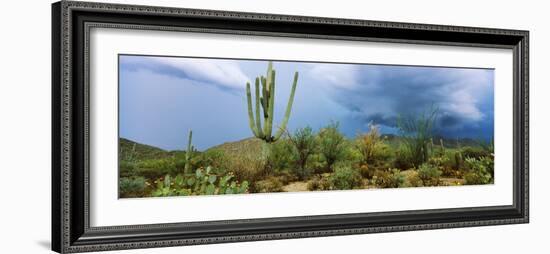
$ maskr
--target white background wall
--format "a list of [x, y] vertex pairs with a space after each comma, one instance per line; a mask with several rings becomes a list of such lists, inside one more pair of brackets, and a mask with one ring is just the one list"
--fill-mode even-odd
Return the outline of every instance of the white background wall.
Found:
[[[227, 253], [331, 253], [352, 250], [377, 253], [506, 253], [510, 252], [543, 253], [548, 249], [544, 241], [548, 239], [547, 228], [550, 224], [550, 203], [547, 196], [550, 192], [550, 177], [547, 153], [550, 123], [546, 109], [549, 103], [550, 35], [548, 9], [544, 1], [463, 0], [459, 1], [425, 0], [379, 1], [358, 1], [346, 0], [330, 1], [302, 0], [252, 1], [240, 0], [226, 1], [222, 0], [158, 1], [135, 0], [131, 1], [118, 0], [114, 2], [256, 12], [337, 17], [378, 20], [519, 29], [531, 30], [531, 123], [531, 224], [363, 235], [240, 243], [127, 251], [122, 253]], [[50, 1], [6, 1], [2, 3], [0, 52], [0, 159], [0, 253], [48, 253], [50, 241], [50, 57]]]

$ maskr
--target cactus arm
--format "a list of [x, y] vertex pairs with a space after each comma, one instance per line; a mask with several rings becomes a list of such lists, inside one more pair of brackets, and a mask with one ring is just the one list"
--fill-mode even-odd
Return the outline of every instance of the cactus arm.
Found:
[[274, 106], [275, 94], [275, 71], [271, 69], [271, 73], [268, 77], [268, 85], [269, 83], [268, 89], [269, 87], [268, 94], [269, 98], [268, 103], [268, 118], [267, 120], [266, 131], [264, 131], [265, 135], [268, 140], [272, 141], [272, 131], [274, 116], [274, 110], [275, 104]]
[[284, 132], [289, 119], [293, 103], [297, 82], [299, 76], [298, 72], [295, 72], [292, 88], [285, 113], [285, 115], [281, 124], [281, 125], [277, 131], [274, 138], [274, 141], [278, 140], [282, 135]]
[[255, 136], [261, 139], [262, 139], [264, 138], [264, 134], [262, 130], [261, 120], [260, 116], [261, 110], [260, 101], [260, 97], [259, 93], [260, 89], [259, 87], [260, 79], [258, 78], [256, 78], [255, 83], [255, 114], [256, 128], [258, 135]]
[[268, 99], [267, 86], [267, 81], [265, 77], [263, 76], [261, 76], [262, 90], [262, 95], [261, 102], [264, 115], [264, 120], [268, 117], [267, 112], [268, 114], [267, 106], [268, 108], [268, 104], [267, 97]]
[[249, 126], [252, 131], [254, 135], [254, 136], [259, 137], [259, 134], [254, 123], [254, 118], [252, 106], [252, 101], [251, 97], [250, 84], [248, 81], [246, 84], [246, 92], [247, 100], [248, 114]]

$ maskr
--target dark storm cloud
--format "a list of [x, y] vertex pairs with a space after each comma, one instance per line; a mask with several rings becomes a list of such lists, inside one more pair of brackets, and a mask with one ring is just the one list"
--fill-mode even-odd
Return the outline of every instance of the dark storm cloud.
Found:
[[340, 65], [340, 68], [317, 69], [312, 72], [325, 80], [331, 80], [330, 77], [353, 77], [353, 81], [348, 81], [344, 84], [331, 83], [328, 88], [332, 90], [333, 100], [348, 109], [353, 117], [365, 124], [370, 122], [389, 127], [396, 127], [398, 116], [408, 116], [426, 113], [433, 107], [437, 109], [436, 132], [448, 136], [491, 137], [493, 132], [493, 71], [485, 69], [471, 69], [399, 66], [353, 65]]

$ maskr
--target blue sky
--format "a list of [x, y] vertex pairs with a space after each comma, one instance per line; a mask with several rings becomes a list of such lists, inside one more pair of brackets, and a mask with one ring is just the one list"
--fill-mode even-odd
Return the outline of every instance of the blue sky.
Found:
[[[288, 128], [292, 131], [308, 125], [317, 130], [333, 121], [338, 121], [342, 132], [349, 137], [368, 130], [368, 123], [380, 125], [382, 132], [395, 133], [397, 116], [422, 113], [435, 104], [439, 111], [435, 130], [437, 134], [451, 138], [491, 138], [493, 134], [494, 110], [494, 70], [484, 69], [409, 66], [291, 62], [274, 61], [274, 67], [277, 72], [275, 102], [275, 126], [281, 122], [290, 92], [294, 71], [298, 71], [300, 75]], [[247, 81], [252, 81], [259, 75], [266, 75], [267, 61], [121, 55], [119, 61], [119, 131], [121, 137], [169, 150], [183, 149], [186, 145], [188, 130], [193, 129], [193, 143], [200, 151], [225, 142], [237, 141], [252, 136], [248, 123], [245, 87]]]

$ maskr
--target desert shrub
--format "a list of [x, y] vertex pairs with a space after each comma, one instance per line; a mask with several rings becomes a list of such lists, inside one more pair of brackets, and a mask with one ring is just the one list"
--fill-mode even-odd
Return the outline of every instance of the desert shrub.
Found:
[[285, 139], [281, 139], [276, 142], [270, 144], [270, 151], [267, 158], [267, 163], [266, 167], [268, 167], [270, 172], [280, 172], [280, 171], [292, 168], [292, 162], [294, 161], [295, 155], [293, 151], [293, 147], [289, 140]]
[[418, 169], [418, 175], [419, 177], [422, 181], [424, 186], [438, 186], [439, 184], [440, 177], [442, 173], [438, 168], [427, 163], [423, 163]]
[[380, 134], [378, 129], [376, 125], [369, 124], [369, 132], [364, 134], [360, 134], [356, 137], [355, 141], [355, 145], [359, 151], [361, 155], [361, 164], [371, 164], [374, 162], [377, 144], [381, 142]]
[[353, 188], [361, 186], [362, 182], [361, 181], [361, 176], [358, 170], [354, 169], [348, 165], [336, 165], [335, 168], [334, 173], [330, 176], [330, 180], [335, 189], [344, 190], [353, 189]]
[[369, 179], [373, 179], [372, 178], [374, 175], [375, 170], [367, 165], [368, 164], [364, 164], [364, 165], [359, 166], [359, 171], [362, 177]]
[[408, 170], [400, 173], [404, 176], [404, 182], [398, 187], [420, 187], [424, 186], [423, 183], [422, 179], [420, 179], [418, 172], [419, 171], [413, 170]]
[[457, 176], [457, 170], [455, 170], [452, 166], [452, 164], [449, 157], [448, 157], [443, 154], [442, 156], [435, 156], [431, 157], [428, 161], [429, 164], [435, 167], [441, 171], [443, 176], [453, 176], [451, 177]]
[[393, 166], [396, 168], [403, 170], [409, 169], [414, 167], [414, 162], [413, 155], [407, 146], [400, 144], [397, 148], [395, 152], [395, 158], [393, 162]]
[[[440, 156], [442, 157], [440, 162], [439, 163], [444, 169], [445, 167], [444, 171], [448, 171], [455, 170], [454, 174], [458, 173], [459, 172], [455, 172], [459, 170], [463, 167], [462, 154], [461, 156], [460, 151], [451, 149], [446, 149], [442, 155]], [[457, 175], [453, 175], [453, 172], [443, 172], [444, 175], [455, 176]], [[446, 174], [449, 173], [451, 174]]]
[[231, 173], [226, 175], [217, 175], [213, 173], [213, 168], [209, 167], [203, 170], [202, 168], [197, 169], [194, 174], [186, 175], [179, 174], [175, 177], [168, 175], [156, 181], [157, 185], [155, 190], [153, 190], [152, 195], [156, 197], [163, 196], [177, 196], [200, 195], [238, 194], [243, 193], [247, 193], [249, 190], [249, 185], [248, 181], [238, 182]]
[[373, 156], [374, 164], [382, 164], [379, 162], [386, 162], [391, 160], [391, 159], [394, 155], [392, 150], [390, 146], [383, 141], [381, 141], [376, 144], [374, 148]]
[[408, 117], [399, 116], [397, 123], [399, 129], [401, 133], [401, 137], [402, 143], [407, 149], [411, 155], [409, 158], [414, 166], [418, 166], [428, 161], [430, 154], [429, 144], [431, 144], [433, 136], [433, 130], [438, 109], [432, 107], [429, 111], [416, 115], [406, 116]]
[[492, 158], [488, 157], [481, 157], [480, 159], [470, 158], [465, 158], [465, 163], [469, 171], [464, 175], [465, 183], [469, 185], [484, 184], [493, 183], [493, 172], [494, 162]]
[[229, 166], [228, 161], [228, 159], [223, 150], [215, 149], [209, 149], [211, 150], [207, 150], [198, 156], [197, 155], [197, 160], [196, 164], [205, 167], [209, 166], [216, 170], [218, 174], [222, 174], [226, 172]]
[[308, 182], [307, 186], [308, 190], [312, 191], [317, 190], [330, 190], [334, 189], [334, 188], [329, 177], [324, 177], [320, 175], [316, 175]]
[[144, 195], [144, 193], [146, 186], [146, 181], [144, 177], [123, 177], [119, 179], [119, 188], [120, 196], [123, 197], [140, 197]]
[[119, 160], [119, 176], [122, 177], [130, 177], [135, 175], [136, 173], [137, 163], [134, 161]]
[[319, 150], [321, 155], [323, 156], [326, 163], [327, 171], [332, 171], [334, 163], [340, 160], [345, 156], [345, 152], [346, 140], [344, 136], [340, 133], [339, 128], [339, 123], [335, 122], [331, 122], [327, 127], [322, 128], [319, 132], [318, 136]]
[[315, 173], [319, 174], [323, 173], [326, 169], [327, 168], [326, 163], [322, 155], [317, 153], [309, 156], [307, 161], [306, 164], [306, 168], [310, 169], [313, 172], [311, 173]]
[[146, 160], [138, 162], [136, 166], [135, 173], [136, 175], [151, 179], [156, 179], [168, 174], [174, 174], [178, 173], [178, 169], [176, 167], [175, 159], [172, 157], [166, 157], [168, 158], [154, 159]]
[[293, 172], [301, 179], [303, 179], [311, 174], [311, 170], [306, 167], [308, 159], [316, 150], [316, 143], [315, 136], [311, 128], [308, 125], [308, 127], [297, 129], [293, 134], [287, 133], [289, 142], [293, 147], [295, 152]]
[[405, 176], [401, 173], [399, 169], [389, 169], [387, 170], [377, 170], [374, 175], [373, 177], [373, 181], [378, 187], [385, 188], [397, 188], [403, 184], [405, 180]]
[[264, 180], [256, 181], [253, 186], [254, 188], [253, 192], [261, 193], [282, 192], [283, 183], [281, 182], [279, 178], [275, 177], [269, 177]]
[[231, 156], [228, 160], [228, 164], [227, 173], [233, 173], [237, 181], [243, 181], [247, 180], [251, 182], [257, 181], [267, 175], [269, 173], [264, 169], [266, 169], [265, 164], [266, 162], [259, 157], [255, 158], [243, 155], [237, 155]]
[[363, 164], [362, 162], [361, 164], [362, 158], [362, 156], [359, 150], [355, 147], [351, 145], [349, 145], [345, 147], [345, 149], [344, 154], [341, 161], [345, 161], [345, 162], [354, 166], [354, 167], [358, 167], [358, 166]]
[[463, 158], [472, 158], [479, 159], [483, 157], [486, 157], [491, 156], [490, 152], [486, 150], [482, 147], [474, 147], [469, 146], [461, 148], [461, 151]]

